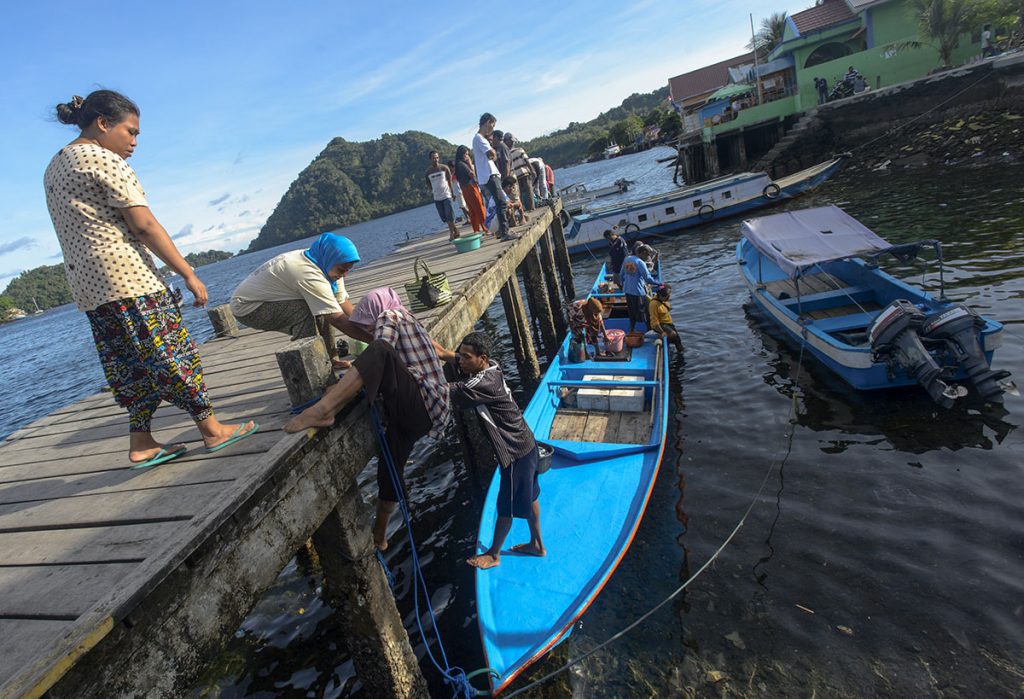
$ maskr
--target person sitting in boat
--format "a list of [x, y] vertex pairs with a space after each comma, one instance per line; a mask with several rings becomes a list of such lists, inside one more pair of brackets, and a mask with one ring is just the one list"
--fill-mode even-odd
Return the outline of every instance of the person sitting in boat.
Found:
[[648, 270], [653, 274], [657, 266], [657, 261], [660, 254], [657, 250], [648, 244], [637, 240], [633, 247], [634, 255], [640, 250], [645, 248], [648, 252], [647, 263]]
[[519, 554], [542, 556], [546, 554], [541, 535], [538, 480], [539, 450], [533, 434], [513, 399], [500, 367], [491, 357], [493, 344], [485, 333], [472, 332], [463, 339], [456, 353], [446, 353], [444, 358], [456, 361], [465, 379], [448, 384], [452, 404], [475, 409], [486, 416], [482, 422], [496, 454], [500, 468], [497, 518], [490, 547], [483, 553], [467, 559], [468, 565], [483, 569], [499, 566], [502, 546], [511, 528], [513, 518], [527, 519], [530, 535], [529, 542], [514, 545], [509, 548]]
[[648, 294], [648, 285], [655, 287], [659, 285], [650, 272], [647, 265], [651, 252], [646, 246], [624, 260], [620, 274], [622, 278], [622, 288], [626, 298], [629, 317], [629, 332], [634, 332], [637, 323], [642, 323], [649, 328], [647, 316]]
[[609, 245], [609, 261], [607, 269], [612, 275], [614, 283], [621, 289], [622, 283], [620, 272], [625, 259], [629, 254], [629, 249], [625, 240], [610, 229], [606, 229], [603, 234]]
[[252, 328], [290, 334], [293, 340], [320, 335], [324, 338], [329, 353], [336, 365], [342, 367], [348, 364], [336, 360], [337, 350], [330, 331], [332, 326], [353, 338], [368, 342], [374, 339], [367, 332], [349, 322], [353, 307], [344, 283], [344, 277], [360, 258], [356, 246], [346, 237], [330, 233], [322, 233], [307, 250], [296, 250], [279, 254], [261, 265], [239, 284], [232, 294], [230, 306], [237, 320]]
[[672, 320], [669, 302], [671, 295], [671, 285], [665, 282], [657, 292], [648, 307], [648, 316], [650, 320], [650, 328], [672, 342], [680, 354], [683, 350], [683, 346], [678, 332]]
[[607, 342], [607, 334], [603, 319], [603, 305], [599, 299], [592, 297], [588, 299], [576, 301], [570, 306], [569, 319], [570, 331], [578, 342], [593, 345], [594, 349], [594, 355], [587, 355], [588, 359], [592, 356], [603, 356], [599, 347], [599, 341]]
[[368, 400], [379, 407], [385, 428], [384, 437], [397, 473], [397, 484], [391, 476], [385, 459], [379, 457], [377, 471], [378, 499], [373, 535], [378, 550], [387, 549], [387, 525], [400, 499], [406, 497], [403, 469], [415, 443], [426, 434], [439, 440], [450, 417], [448, 382], [444, 376], [439, 354], [452, 355], [431, 339], [416, 318], [406, 309], [393, 289], [385, 286], [369, 292], [356, 306], [349, 319], [372, 339], [339, 382], [329, 387], [321, 399], [284, 425], [284, 432], [293, 433], [316, 427], [330, 427], [341, 408], [364, 389]]

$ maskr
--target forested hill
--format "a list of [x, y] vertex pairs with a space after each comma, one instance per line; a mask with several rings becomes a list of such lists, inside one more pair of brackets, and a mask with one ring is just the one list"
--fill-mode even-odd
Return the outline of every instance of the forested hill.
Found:
[[635, 93], [624, 100], [620, 105], [600, 114], [588, 122], [571, 122], [567, 127], [529, 141], [523, 145], [530, 155], [542, 157], [551, 167], [563, 167], [580, 162], [600, 152], [612, 141], [624, 146], [632, 144], [635, 137], [647, 125], [656, 124], [661, 127], [663, 136], [675, 135], [680, 129], [680, 119], [667, 103], [668, 91], [667, 86], [648, 93]]
[[454, 158], [456, 146], [444, 140], [423, 132], [410, 131], [400, 134], [385, 134], [378, 139], [365, 142], [350, 142], [337, 137], [302, 171], [291, 185], [255, 239], [249, 244], [248, 251], [260, 250], [410, 208], [430, 203], [432, 197], [424, 179], [430, 149], [440, 151], [443, 162]]

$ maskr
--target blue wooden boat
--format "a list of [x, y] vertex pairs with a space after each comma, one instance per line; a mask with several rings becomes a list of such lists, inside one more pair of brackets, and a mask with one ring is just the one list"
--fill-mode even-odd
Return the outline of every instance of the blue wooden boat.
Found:
[[605, 247], [604, 231], [609, 229], [630, 240], [636, 238], [682, 230], [778, 203], [816, 188], [838, 170], [845, 157], [841, 156], [773, 181], [766, 173], [741, 173], [722, 177], [662, 194], [605, 208], [589, 210], [575, 216], [563, 211], [562, 220], [569, 253], [598, 250]]
[[[735, 250], [738, 267], [754, 301], [790, 338], [803, 345], [812, 355], [857, 390], [869, 390], [921, 384], [937, 403], [948, 407], [969, 392], [956, 382], [967, 380], [985, 400], [1000, 401], [1004, 392], [1017, 392], [1007, 372], [990, 369], [993, 353], [1003, 343], [1003, 325], [945, 297], [943, 285], [941, 247], [935, 240], [893, 246], [840, 209], [832, 205], [746, 220], [741, 225], [742, 237]], [[939, 264], [940, 293], [938, 299], [879, 270], [878, 259], [889, 254], [907, 262], [925, 248], [934, 248]]]
[[[570, 363], [567, 337], [523, 415], [539, 441], [554, 449], [550, 469], [540, 477], [541, 522], [547, 557], [539, 558], [503, 551], [499, 567], [476, 571], [477, 613], [486, 664], [498, 674], [490, 679], [493, 694], [507, 687], [521, 672], [569, 635], [574, 624], [593, 602], [613, 574], [633, 540], [651, 494], [664, 452], [669, 403], [667, 392], [668, 352], [648, 335], [644, 345], [616, 358]], [[481, 552], [489, 544], [496, 522], [497, 472], [487, 495], [478, 533]], [[525, 520], [515, 519], [505, 546], [530, 540]], [[628, 329], [623, 305], [607, 303], [611, 310], [607, 328]], [[605, 301], [614, 301], [615, 294], [603, 294]], [[606, 279], [603, 267], [598, 281]]]

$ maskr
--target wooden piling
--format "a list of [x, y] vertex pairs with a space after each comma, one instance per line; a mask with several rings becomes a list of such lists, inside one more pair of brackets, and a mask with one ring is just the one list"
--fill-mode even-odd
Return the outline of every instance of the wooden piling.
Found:
[[235, 317], [232, 312], [229, 304], [223, 304], [207, 310], [208, 316], [213, 327], [216, 337], [234, 337], [238, 335], [239, 328]]
[[344, 640], [367, 695], [374, 697], [391, 697], [401, 699], [427, 696], [427, 687], [381, 566], [375, 555], [369, 523], [373, 517], [369, 507], [363, 502], [357, 486], [353, 482], [312, 538], [323, 569], [327, 590], [336, 609]]
[[553, 358], [558, 350], [559, 337], [554, 322], [553, 314], [544, 282], [541, 261], [536, 246], [527, 253], [518, 269], [523, 277], [530, 313], [539, 326], [541, 340], [543, 344], [545, 353], [549, 360]]
[[571, 261], [565, 239], [563, 226], [559, 214], [561, 210], [561, 203], [559, 199], [552, 208], [555, 214], [549, 230], [554, 246], [556, 262], [561, 279], [564, 298], [568, 301], [575, 299], [576, 293], [573, 277]]
[[538, 383], [541, 375], [539, 366], [517, 278], [514, 274], [506, 282], [501, 291], [501, 296], [514, 348], [521, 381], [523, 385], [531, 388]]
[[326, 388], [335, 381], [330, 358], [323, 340], [320, 336], [299, 339], [291, 343], [283, 349], [276, 352], [276, 357], [288, 394], [293, 406], [303, 405], [321, 396]]
[[564, 337], [568, 330], [567, 320], [563, 311], [558, 284], [556, 265], [552, 243], [550, 235], [546, 233], [539, 239], [540, 249], [541, 267], [558, 337]]

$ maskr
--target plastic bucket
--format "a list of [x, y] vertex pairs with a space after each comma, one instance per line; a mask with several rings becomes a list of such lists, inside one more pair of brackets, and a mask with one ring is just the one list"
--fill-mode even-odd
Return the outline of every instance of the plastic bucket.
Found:
[[615, 329], [611, 329], [606, 332], [607, 337], [605, 350], [609, 352], [616, 353], [622, 350], [625, 337], [625, 333], [623, 330]]
[[537, 468], [537, 473], [542, 474], [549, 470], [554, 452], [552, 448], [546, 444], [538, 443], [539, 455], [539, 460]]
[[644, 343], [644, 333], [636, 332], [627, 333], [625, 342], [628, 347], [635, 348], [641, 347]]
[[451, 241], [456, 248], [458, 253], [462, 253], [472, 251], [480, 248], [481, 244], [481, 233], [468, 236], [461, 236]]

